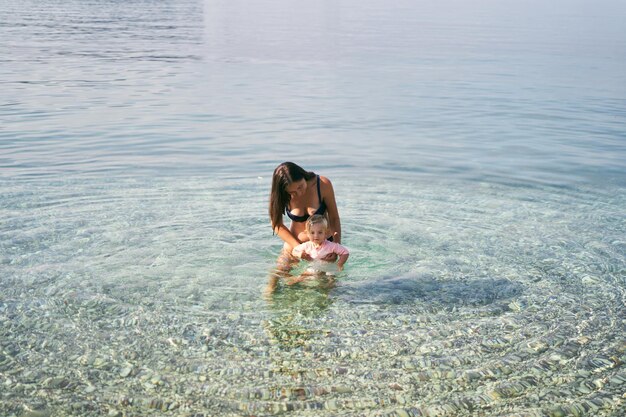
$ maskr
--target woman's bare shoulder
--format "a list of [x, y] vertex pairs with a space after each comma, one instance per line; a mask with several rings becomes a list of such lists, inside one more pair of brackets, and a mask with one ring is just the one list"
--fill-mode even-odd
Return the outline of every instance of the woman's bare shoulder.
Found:
[[328, 186], [332, 187], [332, 184], [330, 179], [324, 176], [321, 175], [319, 176], [320, 180], [322, 186]]
[[322, 195], [328, 198], [333, 197], [334, 197], [334, 191], [332, 183], [329, 178], [320, 175], [320, 186]]
[[327, 205], [331, 213], [336, 211], [335, 192], [332, 184], [330, 180], [326, 177], [320, 176], [321, 192], [322, 198]]

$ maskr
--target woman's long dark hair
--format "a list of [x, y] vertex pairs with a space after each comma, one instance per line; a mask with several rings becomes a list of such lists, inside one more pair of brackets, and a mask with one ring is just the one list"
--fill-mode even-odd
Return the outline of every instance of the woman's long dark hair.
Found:
[[276, 229], [282, 222], [282, 218], [290, 200], [290, 196], [286, 189], [290, 184], [304, 179], [308, 181], [317, 175], [312, 172], [306, 171], [297, 164], [290, 162], [284, 162], [277, 167], [274, 171], [272, 181], [272, 185], [269, 202], [269, 214], [273, 230], [276, 231]]

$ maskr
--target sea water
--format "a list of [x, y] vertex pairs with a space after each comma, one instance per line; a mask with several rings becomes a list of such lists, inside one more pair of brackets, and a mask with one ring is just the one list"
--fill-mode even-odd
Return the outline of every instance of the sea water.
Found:
[[[10, 416], [280, 415], [343, 416], [620, 416], [626, 414], [626, 143], [626, 7], [620, 1], [395, 1], [290, 2], [286, 1], [0, 1], [0, 219], [0, 414]], [[281, 243], [269, 226], [267, 207], [273, 167], [288, 159], [332, 179], [342, 220], [343, 242], [352, 252], [344, 270], [337, 275], [269, 289]]]

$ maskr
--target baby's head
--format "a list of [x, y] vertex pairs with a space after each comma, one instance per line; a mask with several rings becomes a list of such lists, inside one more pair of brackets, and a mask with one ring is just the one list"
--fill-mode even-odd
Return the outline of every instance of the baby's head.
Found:
[[306, 223], [306, 230], [310, 240], [317, 244], [321, 244], [325, 240], [327, 236], [328, 224], [326, 219], [323, 215], [315, 214], [308, 219]]

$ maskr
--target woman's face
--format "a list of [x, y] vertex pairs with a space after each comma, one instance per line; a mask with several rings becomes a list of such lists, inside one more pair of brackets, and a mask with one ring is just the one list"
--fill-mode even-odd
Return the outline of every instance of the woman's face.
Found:
[[291, 199], [297, 198], [303, 196], [306, 191], [307, 187], [307, 183], [305, 179], [301, 179], [300, 181], [296, 181], [292, 183], [286, 187], [286, 192], [290, 195]]

